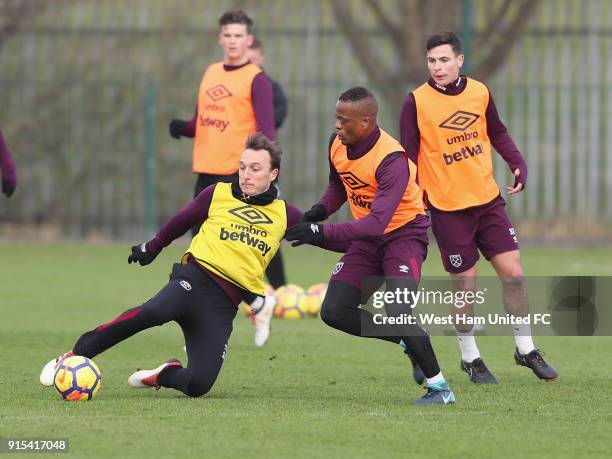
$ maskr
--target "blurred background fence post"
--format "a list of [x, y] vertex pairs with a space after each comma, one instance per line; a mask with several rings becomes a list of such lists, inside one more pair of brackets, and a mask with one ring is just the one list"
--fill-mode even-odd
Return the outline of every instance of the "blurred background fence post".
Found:
[[156, 229], [155, 212], [155, 185], [156, 163], [156, 150], [157, 146], [156, 139], [156, 116], [157, 112], [156, 107], [156, 84], [152, 81], [148, 81], [146, 92], [146, 117], [145, 166], [144, 170], [145, 176], [145, 198], [144, 202], [145, 214], [145, 229], [148, 237], [154, 234]]

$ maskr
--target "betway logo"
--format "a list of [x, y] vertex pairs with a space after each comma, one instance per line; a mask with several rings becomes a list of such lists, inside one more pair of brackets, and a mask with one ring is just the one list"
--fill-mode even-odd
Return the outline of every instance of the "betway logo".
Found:
[[219, 119], [215, 119], [210, 117], [204, 117], [201, 115], [199, 116], [200, 126], [206, 127], [210, 126], [219, 129], [222, 133], [226, 129], [230, 122]]
[[455, 162], [460, 161], [464, 159], [468, 159], [477, 155], [480, 155], [484, 153], [484, 149], [482, 144], [478, 144], [471, 148], [468, 146], [462, 147], [460, 151], [449, 153], [443, 153], [444, 163], [448, 166]]
[[247, 245], [257, 249], [261, 252], [262, 256], [265, 256], [271, 249], [270, 245], [263, 240], [248, 233], [244, 231], [229, 231], [222, 227], [219, 236], [221, 241], [228, 240], [233, 241], [240, 242]]
[[355, 192], [351, 192], [350, 196], [349, 197], [354, 205], [358, 206], [359, 207], [367, 209], [371, 209], [371, 202], [367, 201], [369, 198], [370, 200], [369, 196], [361, 195], [356, 194]]

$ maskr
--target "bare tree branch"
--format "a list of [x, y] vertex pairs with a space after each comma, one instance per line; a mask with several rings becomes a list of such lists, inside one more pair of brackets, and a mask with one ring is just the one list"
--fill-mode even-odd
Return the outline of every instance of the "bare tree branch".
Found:
[[373, 0], [365, 0], [367, 4], [373, 12], [375, 16], [381, 24], [383, 28], [389, 35], [396, 46], [401, 48], [403, 46], [404, 38], [401, 27], [399, 27], [393, 22], [390, 19], [384, 12], [379, 1]]
[[[369, 78], [383, 94], [387, 104], [394, 106], [401, 102], [406, 86], [422, 81], [426, 74], [426, 67], [424, 63], [424, 42], [428, 34], [443, 30], [456, 30], [460, 28], [461, 9], [462, 3], [457, 1], [437, 0], [396, 0], [395, 9], [383, 8], [389, 5], [388, 1], [378, 0], [362, 0], [362, 5], [370, 10], [392, 49], [394, 57], [390, 63], [385, 65], [380, 58], [378, 49], [372, 45], [372, 37], [364, 32], [364, 24], [360, 24], [350, 7], [355, 5], [357, 1], [332, 0], [333, 10], [338, 25], [345, 35], [356, 57], [365, 70]], [[475, 63], [473, 75], [480, 78], [487, 78], [504, 62], [527, 22], [529, 17], [537, 7], [539, 0], [503, 0], [488, 16], [487, 24], [482, 33], [475, 32], [476, 42], [471, 58]], [[401, 19], [401, 23], [395, 22], [394, 11]], [[377, 34], [376, 39], [378, 44], [381, 37]]]
[[367, 40], [365, 35], [359, 31], [350, 9], [346, 7], [346, 3], [342, 0], [333, 0], [332, 4], [335, 16], [339, 26], [348, 38], [349, 43], [360, 62], [364, 67], [369, 77], [374, 81], [384, 82], [387, 78], [387, 74], [377, 54], [372, 49]]
[[526, 24], [528, 19], [538, 6], [539, 0], [523, 0], [515, 17], [505, 29], [504, 33], [499, 31], [499, 36], [496, 42], [489, 51], [489, 53], [481, 58], [475, 67], [474, 74], [476, 77], [485, 79], [496, 71], [505, 60], [512, 49], [512, 46], [517, 39]]
[[495, 14], [487, 21], [487, 28], [483, 32], [477, 39], [474, 44], [474, 49], [478, 49], [485, 45], [487, 40], [498, 30], [506, 17], [509, 9], [512, 3], [512, 0], [504, 0], [504, 2], [499, 8]]

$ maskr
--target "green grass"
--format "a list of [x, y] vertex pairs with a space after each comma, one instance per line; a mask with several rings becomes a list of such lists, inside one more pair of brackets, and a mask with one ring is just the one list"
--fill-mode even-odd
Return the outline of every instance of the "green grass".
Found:
[[[0, 245], [2, 265], [0, 340], [0, 437], [67, 437], [72, 457], [412, 457], [609, 457], [612, 408], [610, 397], [612, 370], [608, 367], [612, 338], [540, 337], [535, 339], [562, 375], [555, 384], [542, 384], [526, 369], [512, 364], [513, 341], [511, 337], [480, 337], [480, 349], [501, 383], [494, 387], [475, 387], [459, 369], [459, 355], [455, 337], [433, 337], [433, 342], [446, 377], [459, 399], [455, 406], [420, 408], [410, 404], [424, 392], [411, 382], [408, 361], [398, 349], [387, 343], [350, 337], [329, 328], [318, 320], [274, 321], [271, 341], [261, 350], [252, 345], [252, 327], [246, 318], [237, 317], [226, 361], [214, 389], [202, 399], [190, 399], [172, 390], [133, 390], [126, 385], [126, 377], [138, 366], [151, 367], [172, 356], [182, 357], [180, 328], [173, 324], [143, 332], [94, 359], [105, 377], [98, 398], [91, 402], [71, 403], [60, 400], [53, 389], [39, 386], [38, 374], [45, 361], [70, 347], [81, 333], [152, 296], [166, 282], [171, 262], [179, 257], [182, 244], [177, 243], [146, 269], [127, 264], [128, 245]], [[562, 250], [525, 248], [522, 255], [526, 273], [535, 275], [612, 274], [612, 250]], [[327, 279], [337, 255], [310, 249], [285, 249], [290, 281], [306, 286]], [[423, 274], [442, 275], [438, 253], [432, 250]], [[483, 263], [482, 273], [490, 273]]]

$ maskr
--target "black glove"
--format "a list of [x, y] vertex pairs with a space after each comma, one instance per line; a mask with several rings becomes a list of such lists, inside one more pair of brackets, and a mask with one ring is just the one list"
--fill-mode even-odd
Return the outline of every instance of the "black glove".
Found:
[[324, 206], [320, 204], [316, 204], [311, 207], [311, 209], [305, 212], [300, 220], [300, 223], [305, 222], [318, 222], [327, 219], [327, 212]]
[[141, 243], [143, 244], [131, 246], [132, 253], [128, 258], [128, 262], [129, 264], [138, 262], [142, 267], [149, 264], [157, 257], [146, 250], [146, 243]]
[[172, 137], [176, 139], [180, 139], [188, 123], [182, 120], [176, 119], [172, 119], [169, 125], [169, 132]]
[[296, 241], [291, 244], [294, 247], [304, 244], [317, 245], [324, 241], [323, 229], [323, 225], [309, 222], [302, 222], [288, 229], [285, 235], [285, 239], [289, 241]]
[[6, 196], [8, 199], [14, 192], [16, 187], [6, 179], [2, 179], [2, 191]]

